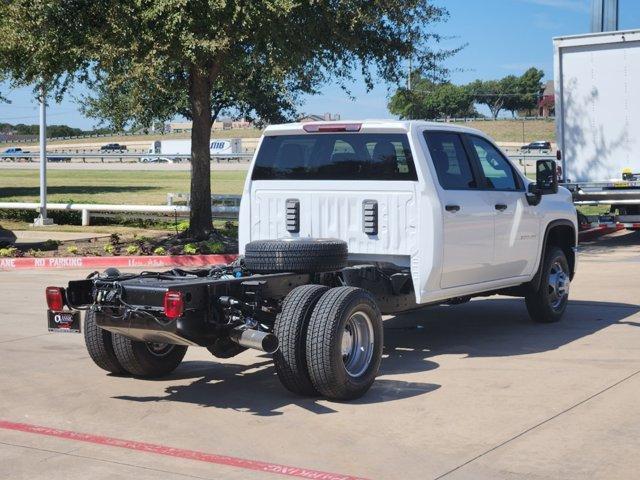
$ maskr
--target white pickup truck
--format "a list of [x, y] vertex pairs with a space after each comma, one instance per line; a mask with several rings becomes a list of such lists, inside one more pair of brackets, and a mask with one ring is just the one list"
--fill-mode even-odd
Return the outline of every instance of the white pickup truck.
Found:
[[227, 358], [251, 347], [273, 354], [277, 374], [284, 387], [300, 395], [323, 395], [337, 400], [362, 396], [373, 383], [381, 361], [383, 344], [382, 314], [394, 314], [427, 305], [465, 302], [472, 297], [499, 294], [524, 297], [531, 317], [538, 322], [554, 322], [563, 316], [576, 263], [577, 219], [569, 191], [558, 187], [555, 162], [543, 159], [537, 163], [535, 183], [523, 175], [483, 132], [441, 123], [386, 121], [338, 122], [275, 125], [266, 129], [248, 173], [240, 210], [240, 258], [235, 263], [187, 272], [176, 270], [154, 274], [124, 275], [111, 269], [90, 279], [71, 282], [67, 288], [47, 287], [50, 329], [80, 330], [77, 310], [86, 308], [85, 337], [90, 356], [99, 367], [112, 372], [150, 378], [168, 373], [179, 365], [188, 346], [205, 346], [214, 356]]

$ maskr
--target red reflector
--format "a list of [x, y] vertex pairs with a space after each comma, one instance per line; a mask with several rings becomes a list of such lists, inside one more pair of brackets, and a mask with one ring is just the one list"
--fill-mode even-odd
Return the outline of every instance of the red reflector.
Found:
[[59, 287], [51, 287], [47, 287], [45, 291], [48, 308], [53, 311], [59, 311], [63, 310], [64, 305], [62, 289]]
[[171, 319], [175, 319], [181, 316], [183, 312], [184, 306], [183, 300], [181, 292], [171, 291], [166, 291], [164, 297], [163, 307], [164, 309], [164, 313], [166, 317]]
[[362, 124], [360, 123], [320, 124], [316, 124], [310, 123], [303, 126], [304, 131], [309, 133], [324, 132], [328, 133], [333, 132], [356, 132], [360, 131]]

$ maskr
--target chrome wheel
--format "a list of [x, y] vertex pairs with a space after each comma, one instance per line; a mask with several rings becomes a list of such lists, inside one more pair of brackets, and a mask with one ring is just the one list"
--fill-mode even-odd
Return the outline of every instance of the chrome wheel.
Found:
[[169, 354], [173, 350], [174, 346], [173, 344], [161, 343], [151, 342], [147, 342], [146, 345], [148, 351], [153, 355], [159, 357], [163, 357]]
[[560, 309], [568, 296], [570, 287], [570, 280], [568, 272], [565, 271], [561, 262], [555, 261], [551, 266], [549, 272], [548, 281], [549, 303], [550, 307], [555, 311]]
[[362, 375], [370, 365], [374, 349], [374, 331], [372, 321], [368, 315], [361, 311], [356, 311], [346, 322], [342, 333], [341, 346], [341, 350], [345, 368], [348, 374], [353, 377], [358, 377]]

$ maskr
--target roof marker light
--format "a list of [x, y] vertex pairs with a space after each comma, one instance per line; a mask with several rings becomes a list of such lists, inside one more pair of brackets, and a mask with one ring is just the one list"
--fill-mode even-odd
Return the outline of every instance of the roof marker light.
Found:
[[304, 131], [308, 133], [320, 133], [343, 132], [359, 132], [363, 124], [359, 123], [309, 123], [302, 126]]

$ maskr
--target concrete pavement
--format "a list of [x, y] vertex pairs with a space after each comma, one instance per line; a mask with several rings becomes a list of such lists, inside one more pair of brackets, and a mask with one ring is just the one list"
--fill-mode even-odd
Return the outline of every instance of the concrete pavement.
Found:
[[[380, 375], [371, 391], [357, 402], [341, 403], [292, 396], [279, 385], [268, 356], [247, 352], [228, 360], [215, 360], [206, 350], [192, 348], [174, 374], [161, 380], [147, 381], [107, 375], [90, 362], [81, 336], [46, 333], [43, 287], [84, 276], [84, 271], [0, 272], [0, 420], [25, 423], [368, 478], [391, 479], [516, 479], [634, 478], [640, 470], [640, 416], [637, 412], [640, 387], [640, 234], [622, 233], [583, 247], [566, 317], [558, 324], [540, 325], [529, 322], [522, 300], [500, 297], [478, 300], [460, 306], [429, 308], [385, 321], [385, 354]], [[208, 479], [285, 478], [276, 474], [10, 430], [0, 429], [0, 478], [41, 478], [204, 478]]]

